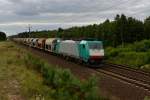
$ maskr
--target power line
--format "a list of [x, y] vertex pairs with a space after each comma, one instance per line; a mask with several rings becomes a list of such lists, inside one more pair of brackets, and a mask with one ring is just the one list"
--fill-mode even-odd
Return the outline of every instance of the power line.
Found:
[[31, 32], [31, 28], [32, 28], [30, 24], [28, 26], [28, 32], [30, 33]]
[[29, 23], [28, 28], [29, 37], [30, 39], [31, 29], [32, 27]]

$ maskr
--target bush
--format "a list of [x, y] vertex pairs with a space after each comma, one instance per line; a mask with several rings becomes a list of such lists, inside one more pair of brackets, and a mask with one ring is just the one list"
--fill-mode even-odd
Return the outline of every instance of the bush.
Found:
[[150, 50], [150, 40], [144, 40], [140, 42], [135, 42], [132, 49], [135, 51], [140, 52], [148, 52], [146, 51]]
[[147, 55], [149, 54], [142, 52], [144, 53], [140, 52], [142, 53], [132, 52], [122, 52], [117, 56], [119, 57], [117, 57], [119, 62], [128, 65], [126, 64], [131, 65], [137, 67], [141, 66], [147, 63], [149, 63], [150, 59], [149, 55], [148, 57]]
[[56, 67], [51, 66], [46, 63], [38, 58], [31, 56], [33, 55], [28, 54], [26, 58], [25, 56], [25, 65], [26, 63], [28, 67], [29, 66], [34, 69], [41, 73], [44, 79], [44, 83], [48, 85], [50, 88], [54, 90], [53, 93], [50, 94], [50, 97], [52, 97], [57, 100], [57, 99], [60, 100], [80, 100], [78, 99], [85, 100], [98, 100], [101, 98], [98, 95], [96, 82], [96, 78], [94, 77], [91, 78], [87, 81], [82, 82], [73, 76], [69, 70], [66, 70], [60, 69]]
[[106, 57], [116, 57], [118, 54], [119, 52], [120, 51], [114, 48], [110, 47], [106, 49]]
[[139, 67], [142, 69], [148, 71], [146, 70], [150, 71], [150, 64], [146, 64], [146, 65]]
[[119, 53], [123, 52], [127, 52], [131, 51], [131, 49], [126, 47], [127, 48], [121, 48], [123, 47], [116, 48], [108, 47], [106, 50], [106, 55], [108, 58], [112, 57], [116, 57], [120, 54]]
[[136, 42], [132, 44], [127, 44], [125, 47], [119, 46], [117, 48], [109, 47], [105, 50], [106, 54], [107, 61], [113, 62], [119, 64], [123, 64], [128, 65], [135, 68], [150, 69], [146, 67], [148, 66], [146, 65], [150, 65], [150, 40], [144, 40], [140, 42]]

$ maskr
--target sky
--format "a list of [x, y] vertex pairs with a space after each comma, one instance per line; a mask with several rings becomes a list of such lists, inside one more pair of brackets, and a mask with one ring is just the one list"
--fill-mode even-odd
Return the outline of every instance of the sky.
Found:
[[0, 31], [6, 32], [7, 36], [8, 36], [16, 34], [20, 32], [28, 31], [28, 27], [30, 23], [31, 29], [32, 31], [39, 30], [51, 30], [56, 29], [60, 27], [64, 28], [68, 28], [74, 26], [80, 26], [92, 24], [97, 24], [101, 23], [107, 19], [113, 20], [117, 13], [118, 14], [124, 14], [127, 16], [131, 16], [136, 18], [140, 20], [144, 20], [146, 17], [150, 16], [150, 0], [0, 0]]

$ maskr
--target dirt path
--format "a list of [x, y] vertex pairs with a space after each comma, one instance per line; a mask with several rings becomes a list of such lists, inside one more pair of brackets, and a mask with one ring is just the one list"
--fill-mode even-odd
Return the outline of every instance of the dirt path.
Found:
[[[11, 45], [7, 43], [2, 43], [1, 41], [0, 46], [0, 54], [1, 52], [0, 57], [0, 100], [23, 100], [20, 93], [20, 85], [19, 81], [18, 81], [16, 76], [17, 72], [15, 72], [17, 68], [16, 64], [12, 64], [15, 62], [13, 61], [17, 61], [13, 58], [15, 58], [17, 53], [14, 50], [13, 52], [14, 48], [12, 47], [8, 47]], [[11, 50], [11, 52], [8, 51]]]
[[0, 69], [0, 100], [8, 100], [6, 99], [11, 100], [23, 100], [20, 93], [20, 85], [18, 81], [13, 77], [13, 71], [10, 71], [9, 68], [3, 68], [3, 66], [1, 66]]
[[[127, 82], [123, 82], [117, 79], [112, 78], [108, 76], [101, 74], [96, 74], [99, 78], [100, 76], [100, 80], [98, 81], [101, 92], [102, 95], [106, 97], [111, 98], [113, 100], [142, 100], [146, 97], [144, 96], [150, 96], [150, 94], [142, 89], [138, 88], [126, 83]], [[21, 46], [21, 47], [25, 48], [29, 51], [38, 56], [44, 59], [45, 60], [50, 64], [58, 65], [58, 67], [70, 69], [74, 75], [80, 78], [81, 79], [85, 79], [92, 75], [93, 74], [95, 74], [95, 71], [93, 70], [82, 66], [71, 62], [69, 62], [63, 59], [56, 56], [51, 55], [47, 53], [42, 52], [38, 50], [27, 47]]]

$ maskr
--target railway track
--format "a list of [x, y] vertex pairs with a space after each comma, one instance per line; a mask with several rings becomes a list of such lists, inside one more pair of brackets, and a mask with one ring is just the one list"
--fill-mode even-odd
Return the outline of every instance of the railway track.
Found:
[[150, 72], [146, 72], [146, 71], [139, 69], [141, 70], [135, 69], [134, 69], [126, 65], [112, 64], [114, 63], [108, 62], [104, 62], [105, 65], [110, 65], [110, 66], [119, 68], [129, 70], [133, 72], [140, 73], [140, 74], [149, 75], [150, 77]]
[[104, 74], [120, 80], [128, 83], [129, 84], [130, 84], [143, 89], [149, 92], [150, 92], [150, 74], [147, 72], [136, 70], [129, 68], [123, 65], [118, 65], [110, 63], [106, 63], [102, 66], [100, 67], [102, 68], [96, 69], [95, 69], [97, 72], [102, 73]]
[[[142, 71], [129, 68], [127, 66], [114, 64], [112, 63], [106, 63], [105, 61], [104, 65], [101, 66], [96, 68], [96, 69], [94, 68], [95, 71], [99, 73], [103, 73], [104, 74], [120, 80], [121, 81], [123, 81], [134, 86], [144, 89], [144, 90], [149, 92], [150, 94], [150, 73]], [[91, 65], [87, 65], [89, 68], [90, 66]], [[95, 67], [96, 66], [92, 66], [90, 67]]]

